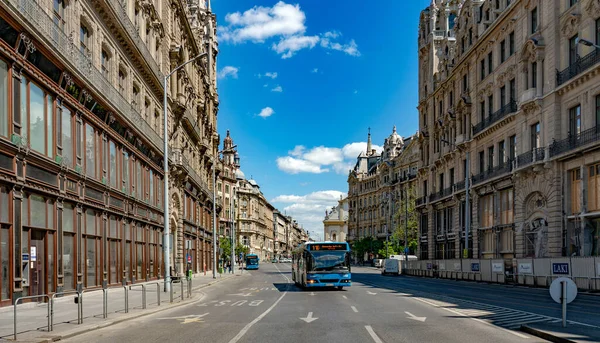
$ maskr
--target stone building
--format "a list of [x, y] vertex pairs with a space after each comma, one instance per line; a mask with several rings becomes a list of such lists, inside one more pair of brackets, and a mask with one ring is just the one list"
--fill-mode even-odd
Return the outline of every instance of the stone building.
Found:
[[[164, 222], [170, 223], [171, 259], [172, 273], [183, 274], [186, 252], [190, 255], [190, 265], [196, 273], [211, 266], [212, 199], [211, 170], [219, 141], [216, 131], [218, 103], [215, 84], [216, 50], [215, 34], [216, 18], [202, 1], [160, 1], [108, 0], [104, 1], [30, 0], [5, 0], [0, 3], [0, 238], [1, 244], [0, 306], [10, 305], [17, 297], [67, 291], [78, 287], [91, 288], [163, 278], [164, 273], [163, 248]], [[171, 76], [168, 86], [168, 138], [163, 135], [163, 76], [187, 60], [205, 52], [205, 57], [187, 65]], [[169, 143], [169, 217], [164, 219], [163, 162], [165, 137]]]
[[419, 145], [417, 141], [417, 135], [403, 138], [396, 132], [395, 125], [390, 136], [384, 140], [383, 151], [380, 155], [372, 148], [371, 137], [369, 132], [367, 147], [367, 152], [362, 152], [358, 157], [354, 169], [350, 171], [348, 179], [348, 232], [347, 241], [370, 237], [385, 241], [403, 221], [402, 217], [395, 216], [407, 194], [413, 199], [415, 195], [408, 191], [414, 188], [419, 157]]
[[273, 227], [274, 235], [274, 257], [278, 258], [283, 257], [287, 257], [290, 255], [291, 251], [289, 246], [287, 237], [289, 237], [289, 230], [291, 230], [291, 217], [286, 216], [277, 210], [273, 212], [274, 219], [273, 217], [274, 229]]
[[324, 241], [346, 242], [348, 231], [348, 197], [342, 198], [341, 196], [338, 205], [333, 207], [331, 211], [327, 211], [323, 221], [324, 227]]
[[239, 158], [235, 149], [229, 130], [227, 129], [226, 136], [223, 141], [223, 150], [222, 157], [219, 161], [219, 172], [217, 184], [217, 201], [221, 206], [222, 210], [219, 217], [219, 235], [225, 237], [231, 238], [234, 222], [234, 202], [237, 183], [236, 173], [239, 166]]
[[[465, 256], [484, 258], [544, 257], [598, 255], [599, 231], [597, 219], [600, 208], [596, 178], [600, 156], [597, 151], [600, 111], [599, 52], [592, 45], [600, 43], [600, 4], [595, 0], [555, 1], [551, 7], [539, 0], [508, 1], [436, 0], [421, 13], [419, 28], [419, 142], [422, 150], [418, 176], [421, 241], [420, 248], [422, 258], [450, 259]], [[468, 248], [465, 243], [467, 215], [471, 218]], [[468, 189], [470, 208], [465, 205], [465, 181], [471, 181]]]

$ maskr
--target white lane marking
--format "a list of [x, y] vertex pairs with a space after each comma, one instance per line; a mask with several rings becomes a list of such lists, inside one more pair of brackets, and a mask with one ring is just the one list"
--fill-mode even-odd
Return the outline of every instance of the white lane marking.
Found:
[[[274, 309], [287, 293], [287, 291], [285, 291], [277, 300], [275, 303], [264, 312], [256, 318], [251, 322], [246, 325], [236, 336], [229, 341], [229, 343], [235, 343], [239, 341], [253, 325], [260, 321], [263, 318], [272, 310]], [[290, 282], [289, 278], [285, 275], [275, 266], [275, 267], [282, 276], [286, 279], [288, 283]]]
[[374, 331], [370, 325], [366, 325], [365, 327], [368, 332], [374, 341], [376, 343], [383, 343], [383, 342]]
[[358, 311], [355, 306], [351, 306], [352, 310], [356, 313], [358, 313]]
[[367, 290], [367, 294], [372, 295], [376, 295], [377, 293], [372, 292], [368, 291]]
[[347, 299], [347, 296], [343, 295], [343, 298], [346, 299]]
[[416, 316], [409, 312], [405, 311], [406, 314], [409, 315], [408, 319], [411, 319], [423, 322], [425, 322], [426, 318], [427, 317], [420, 317]]
[[438, 308], [443, 309], [450, 312], [473, 320], [499, 329], [508, 332], [521, 338], [529, 338], [528, 336], [520, 334], [520, 333], [497, 326], [485, 321], [478, 318], [476, 318], [470, 317], [460, 312], [454, 310], [450, 308], [442, 307], [430, 302], [420, 298], [415, 297], [414, 299]]

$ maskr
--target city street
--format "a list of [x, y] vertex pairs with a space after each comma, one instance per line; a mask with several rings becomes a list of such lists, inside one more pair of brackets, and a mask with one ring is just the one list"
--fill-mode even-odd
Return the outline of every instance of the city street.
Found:
[[[438, 281], [403, 277], [382, 277], [374, 268], [362, 267], [353, 268], [354, 284], [343, 290], [301, 290], [292, 283], [289, 263], [272, 264], [264, 262], [259, 270], [222, 282], [216, 287], [208, 287], [199, 301], [186, 306], [118, 324], [71, 338], [66, 342], [111, 342], [115, 341], [138, 342], [209, 342], [213, 343], [230, 342], [307, 342], [313, 340], [328, 342], [507, 342], [542, 342], [539, 338], [491, 324], [465, 313], [466, 307], [462, 303], [454, 309], [444, 308], [440, 300], [420, 294], [416, 298], [404, 289], [410, 287], [421, 288], [420, 282], [429, 283]], [[512, 315], [504, 313], [507, 322], [515, 322], [524, 317], [516, 312]], [[440, 283], [440, 290], [448, 287]], [[472, 305], [471, 311], [479, 309]]]

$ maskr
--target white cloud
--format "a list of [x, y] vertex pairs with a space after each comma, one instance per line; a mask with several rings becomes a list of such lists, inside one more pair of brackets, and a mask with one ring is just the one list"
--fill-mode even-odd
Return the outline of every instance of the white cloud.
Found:
[[239, 68], [231, 66], [226, 66], [220, 70], [217, 74], [218, 79], [223, 79], [228, 77], [229, 76], [230, 76], [235, 79], [239, 78], [238, 77], [238, 74]]
[[297, 36], [294, 36], [283, 38], [277, 43], [273, 43], [272, 49], [282, 56], [283, 59], [289, 58], [293, 56], [296, 52], [305, 48], [309, 48], [311, 49], [316, 45], [319, 40], [319, 36], [306, 36], [301, 35]]
[[241, 42], [245, 41], [264, 42], [266, 39], [278, 36], [288, 36], [298, 34], [302, 34], [306, 29], [304, 24], [306, 17], [298, 4], [294, 5], [284, 3], [280, 1], [271, 8], [260, 6], [256, 6], [242, 13], [238, 12], [230, 13], [225, 16], [225, 20], [229, 25], [222, 28], [219, 39], [225, 41]]
[[[308, 149], [302, 145], [295, 146], [293, 150], [288, 151], [288, 156], [281, 157], [277, 158], [277, 164], [279, 169], [289, 174], [308, 173], [318, 174], [328, 172], [331, 170], [338, 174], [347, 174], [349, 170], [353, 167], [359, 154], [364, 151], [366, 152], [367, 142], [355, 142], [347, 144], [342, 148], [319, 146]], [[373, 145], [373, 149], [382, 152], [381, 146]]]
[[283, 92], [283, 90], [281, 86], [279, 85], [278, 85], [274, 88], [270, 90], [273, 92]]
[[268, 84], [264, 84], [263, 86], [264, 88], [268, 87]]
[[353, 94], [354, 92], [354, 94], [358, 94], [358, 90], [354, 90]]
[[314, 73], [318, 73], [319, 69], [318, 71], [318, 68], [314, 68], [311, 72]]
[[305, 24], [307, 15], [301, 9], [299, 4], [294, 5], [279, 1], [272, 7], [256, 6], [243, 12], [228, 13], [225, 17], [227, 25], [219, 27], [219, 40], [225, 42], [241, 43], [246, 42], [263, 43], [269, 40], [278, 39], [278, 42], [271, 44], [271, 49], [277, 52], [284, 59], [292, 57], [298, 51], [308, 48], [312, 49], [320, 40], [322, 47], [331, 50], [338, 50], [353, 56], [360, 56], [357, 45], [353, 39], [348, 44], [341, 44], [334, 41], [343, 35], [338, 31], [332, 30], [319, 35], [306, 35], [307, 28]]
[[267, 77], [269, 77], [273, 79], [277, 78], [278, 74], [277, 72], [266, 72], [265, 75]]
[[261, 110], [261, 112], [257, 115], [263, 118], [265, 118], [269, 117], [275, 113], [273, 109], [270, 107], [266, 107]]
[[272, 203], [276, 203], [284, 206], [283, 211], [297, 220], [300, 225], [305, 229], [312, 231], [322, 232], [323, 225], [322, 223], [326, 211], [337, 205], [340, 198], [346, 195], [346, 193], [334, 190], [324, 190], [302, 195], [280, 195], [271, 200]]

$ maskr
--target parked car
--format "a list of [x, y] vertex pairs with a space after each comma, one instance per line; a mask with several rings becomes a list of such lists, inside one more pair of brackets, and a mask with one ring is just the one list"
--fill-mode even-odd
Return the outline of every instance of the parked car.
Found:
[[377, 268], [381, 268], [383, 265], [383, 261], [385, 260], [381, 259], [373, 259], [373, 266]]

